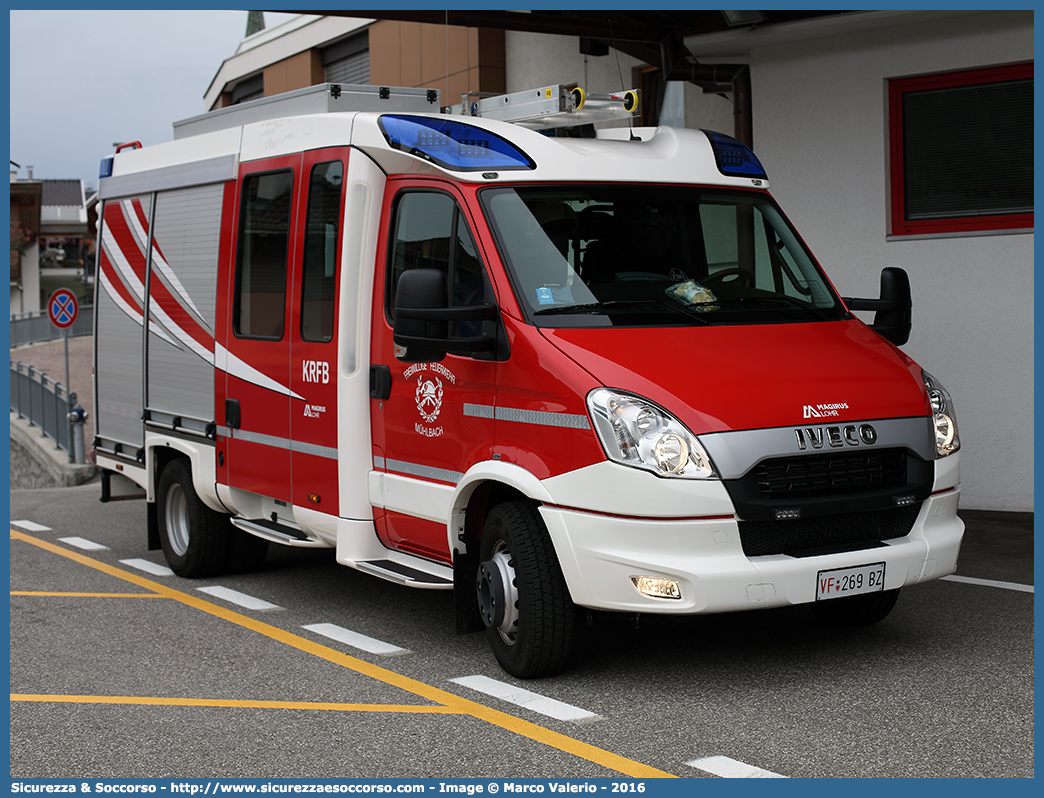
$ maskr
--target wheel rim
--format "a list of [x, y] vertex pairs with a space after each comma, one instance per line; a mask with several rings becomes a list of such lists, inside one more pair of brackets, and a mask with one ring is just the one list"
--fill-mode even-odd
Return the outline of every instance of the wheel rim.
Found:
[[510, 552], [503, 541], [498, 541], [489, 560], [480, 564], [477, 587], [480, 612], [487, 627], [495, 627], [500, 637], [506, 645], [514, 645], [517, 640], [519, 624], [518, 595], [515, 572]]
[[188, 548], [190, 537], [187, 496], [181, 485], [175, 484], [168, 489], [165, 507], [165, 523], [168, 541], [174, 553], [179, 556], [184, 556]]

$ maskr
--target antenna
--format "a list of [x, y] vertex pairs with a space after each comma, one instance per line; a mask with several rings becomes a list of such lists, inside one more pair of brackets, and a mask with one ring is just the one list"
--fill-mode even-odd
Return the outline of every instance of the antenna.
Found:
[[[613, 48], [615, 52], [618, 71], [618, 75], [621, 86], [625, 85], [623, 80], [622, 69], [620, 62], [620, 52], [616, 44], [615, 33], [612, 23], [612, 18], [608, 16], [607, 20], [609, 25], [610, 33], [613, 43]], [[633, 133], [633, 120], [629, 120], [630, 140], [639, 140]]]

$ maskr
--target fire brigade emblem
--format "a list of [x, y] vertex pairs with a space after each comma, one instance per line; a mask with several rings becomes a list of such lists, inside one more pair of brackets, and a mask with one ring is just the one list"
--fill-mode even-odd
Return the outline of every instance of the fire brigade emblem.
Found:
[[441, 380], [437, 377], [426, 380], [424, 374], [419, 375], [415, 396], [418, 410], [425, 422], [431, 423], [436, 420], [441, 410], [444, 390]]

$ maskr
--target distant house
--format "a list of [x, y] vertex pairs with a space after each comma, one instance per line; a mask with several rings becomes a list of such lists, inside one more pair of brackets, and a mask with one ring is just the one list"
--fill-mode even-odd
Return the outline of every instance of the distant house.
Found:
[[12, 172], [11, 187], [11, 271], [10, 314], [39, 311], [44, 307], [47, 297], [59, 287], [71, 288], [81, 299], [92, 293], [94, 240], [89, 233], [83, 182], [78, 179], [56, 179], [34, 180], [31, 175], [25, 180], [18, 179], [16, 172]]

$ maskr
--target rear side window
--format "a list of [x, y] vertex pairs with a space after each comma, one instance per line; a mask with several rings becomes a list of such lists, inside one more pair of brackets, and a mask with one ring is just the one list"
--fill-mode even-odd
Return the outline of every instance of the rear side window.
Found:
[[287, 264], [292, 203], [293, 173], [288, 170], [247, 176], [244, 180], [242, 191], [233, 319], [233, 330], [238, 337], [278, 340], [284, 335]]
[[301, 315], [301, 337], [303, 341], [328, 342], [333, 338], [336, 277], [338, 260], [339, 227], [343, 176], [343, 165], [341, 161], [319, 163], [312, 169], [309, 185], [302, 270]]

